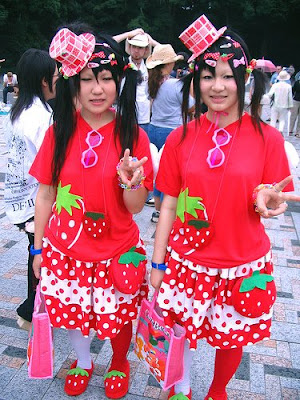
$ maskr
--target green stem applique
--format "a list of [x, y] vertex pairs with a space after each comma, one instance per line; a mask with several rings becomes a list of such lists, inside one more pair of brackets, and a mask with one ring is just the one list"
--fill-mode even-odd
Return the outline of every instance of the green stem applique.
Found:
[[202, 199], [201, 197], [195, 197], [189, 196], [189, 188], [186, 188], [185, 190], [180, 193], [178, 197], [176, 213], [177, 215], [180, 219], [182, 223], [185, 221], [185, 212], [188, 214], [192, 215], [193, 217], [198, 218], [198, 216], [196, 210], [205, 210], [204, 206], [200, 203]]
[[86, 370], [79, 367], [75, 367], [77, 368], [70, 369], [67, 373], [67, 375], [76, 375], [87, 376], [88, 378], [89, 374]]
[[104, 379], [105, 381], [105, 379], [118, 376], [119, 377], [126, 377], [126, 374], [123, 372], [121, 372], [116, 370], [113, 370], [109, 371], [106, 375], [105, 373]]
[[119, 258], [118, 262], [121, 264], [129, 264], [131, 263], [137, 268], [140, 262], [146, 259], [146, 256], [135, 251], [137, 247], [133, 246], [129, 251], [122, 254]]
[[56, 205], [56, 209], [58, 214], [60, 214], [63, 208], [68, 212], [71, 217], [72, 215], [72, 207], [79, 209], [81, 208], [77, 201], [82, 199], [82, 197], [74, 194], [70, 193], [71, 188], [71, 184], [64, 186], [61, 185], [60, 181], [57, 188]]
[[269, 282], [273, 281], [274, 277], [268, 274], [260, 273], [260, 271], [254, 271], [253, 273], [250, 277], [243, 280], [240, 288], [239, 292], [243, 293], [244, 292], [249, 292], [254, 289], [258, 288], [262, 290], [266, 290], [267, 284]]

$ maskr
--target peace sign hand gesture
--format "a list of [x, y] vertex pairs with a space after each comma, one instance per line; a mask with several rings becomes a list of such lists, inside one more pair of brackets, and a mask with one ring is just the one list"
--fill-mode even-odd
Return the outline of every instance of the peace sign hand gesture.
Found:
[[147, 157], [143, 157], [140, 161], [135, 157], [130, 157], [130, 149], [125, 149], [124, 156], [121, 161], [118, 168], [118, 172], [121, 182], [129, 188], [140, 184], [144, 176], [144, 170], [143, 166], [148, 159]]
[[280, 182], [276, 184], [273, 188], [264, 188], [258, 191], [256, 201], [256, 211], [264, 218], [270, 218], [281, 214], [285, 212], [288, 207], [286, 201], [300, 202], [300, 196], [294, 195], [287, 193], [281, 192], [292, 180], [292, 176], [288, 176]]

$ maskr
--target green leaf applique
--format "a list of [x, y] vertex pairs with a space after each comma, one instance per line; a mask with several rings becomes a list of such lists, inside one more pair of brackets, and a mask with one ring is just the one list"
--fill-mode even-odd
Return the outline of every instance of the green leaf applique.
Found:
[[77, 368], [70, 369], [67, 373], [67, 375], [76, 375], [87, 376], [88, 378], [89, 374], [86, 370], [85, 370], [79, 367], [75, 367]]
[[169, 399], [172, 400], [188, 400], [188, 397], [181, 392], [179, 393], [174, 395]]
[[146, 256], [135, 251], [136, 249], [136, 247], [132, 247], [128, 252], [123, 253], [120, 257], [118, 261], [121, 264], [129, 264], [131, 263], [137, 268], [140, 262], [146, 259]]
[[61, 186], [61, 182], [60, 181], [57, 188], [56, 205], [56, 209], [58, 214], [60, 214], [63, 208], [68, 212], [71, 217], [72, 215], [72, 207], [79, 209], [81, 208], [79, 204], [76, 202], [81, 199], [82, 199], [82, 197], [71, 193], [70, 194], [71, 184], [65, 186]]
[[257, 288], [264, 290], [266, 290], [267, 284], [267, 283], [272, 281], [274, 280], [273, 276], [266, 274], [262, 273], [261, 275], [260, 271], [254, 271], [251, 277], [244, 279], [241, 285], [239, 292], [243, 293], [244, 292], [249, 292], [254, 289]]
[[189, 188], [186, 188], [185, 190], [180, 193], [178, 197], [176, 214], [180, 219], [182, 223], [185, 221], [185, 216], [184, 214], [185, 212], [191, 215], [196, 218], [198, 217], [197, 214], [196, 210], [203, 210], [205, 209], [203, 205], [199, 203], [202, 199], [201, 197], [195, 197], [189, 196]]
[[104, 380], [108, 378], [119, 376], [117, 377], [126, 377], [126, 374], [123, 372], [121, 372], [116, 370], [112, 370], [110, 371], [104, 376]]

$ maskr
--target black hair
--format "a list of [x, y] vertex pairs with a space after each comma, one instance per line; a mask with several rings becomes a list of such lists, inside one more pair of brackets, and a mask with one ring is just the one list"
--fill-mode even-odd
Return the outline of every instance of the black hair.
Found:
[[160, 87], [163, 81], [163, 77], [162, 70], [165, 65], [166, 64], [156, 65], [153, 69], [149, 69], [148, 85], [148, 89], [149, 95], [152, 99], [155, 99], [159, 90]]
[[43, 79], [48, 83], [50, 92], [52, 89], [52, 81], [56, 66], [56, 62], [49, 56], [48, 52], [42, 50], [31, 48], [24, 52], [19, 61], [16, 69], [18, 80], [19, 93], [16, 101], [12, 108], [10, 116], [12, 123], [19, 117], [23, 110], [28, 109], [32, 104], [35, 96], [39, 98], [47, 109], [47, 104], [42, 89], [42, 83]]
[[[136, 102], [136, 92], [137, 80], [140, 72], [131, 68], [126, 68], [129, 59], [125, 57], [119, 45], [111, 36], [105, 34], [101, 34], [96, 37], [96, 45], [94, 50], [94, 54], [103, 52], [107, 61], [113, 54], [112, 62], [102, 63], [103, 59], [99, 56], [90, 61], [100, 65], [92, 69], [95, 77], [97, 78], [99, 72], [106, 70], [110, 71], [115, 82], [118, 95], [117, 102], [116, 121], [114, 133], [115, 139], [115, 144], [118, 138], [121, 145], [121, 155], [128, 147], [132, 153], [134, 143], [138, 140], [138, 132]], [[80, 90], [80, 73], [67, 79], [62, 76], [58, 79], [56, 89], [56, 105], [54, 113], [54, 126], [55, 148], [52, 163], [52, 184], [56, 186], [58, 182], [60, 172], [64, 163], [69, 142], [75, 131], [76, 127], [76, 115], [75, 102]], [[122, 78], [124, 78], [121, 89], [120, 85]]]
[[[184, 125], [183, 140], [186, 133], [186, 125], [188, 121], [188, 98], [191, 84], [193, 81], [193, 89], [195, 96], [195, 116], [197, 124], [201, 114], [201, 102], [200, 77], [202, 70], [207, 70], [215, 76], [215, 68], [207, 64], [204, 59], [206, 53], [217, 53], [228, 55], [233, 53], [235, 55], [227, 60], [232, 70], [235, 81], [237, 85], [238, 107], [238, 111], [240, 122], [244, 109], [245, 87], [245, 83], [247, 76], [246, 63], [250, 64], [250, 56], [249, 51], [243, 39], [233, 32], [226, 30], [226, 32], [203, 53], [195, 59], [193, 72], [184, 79], [182, 112]], [[260, 71], [254, 69], [252, 72], [254, 80], [254, 89], [250, 105], [252, 122], [255, 128], [262, 134], [261, 121], [259, 113], [260, 109], [260, 102], [265, 90], [265, 75]], [[234, 67], [233, 60], [236, 59], [240, 60], [242, 57], [246, 57], [245, 64], [241, 64], [237, 67]]]

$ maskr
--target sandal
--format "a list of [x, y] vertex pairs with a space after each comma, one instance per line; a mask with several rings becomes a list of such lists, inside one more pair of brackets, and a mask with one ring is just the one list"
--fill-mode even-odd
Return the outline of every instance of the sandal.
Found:
[[173, 386], [170, 391], [168, 396], [168, 400], [191, 400], [192, 398], [192, 393], [191, 388], [188, 395], [185, 395], [181, 392], [177, 394], [175, 394], [174, 386]]
[[300, 138], [300, 133], [296, 133], [295, 136], [295, 137]]
[[106, 397], [113, 399], [117, 399], [121, 398], [127, 394], [129, 388], [130, 368], [129, 362], [127, 360], [127, 365], [124, 372], [112, 369], [111, 368], [105, 376], [104, 375], [105, 393]]
[[77, 359], [71, 366], [69, 372], [68, 370], [67, 376], [65, 382], [64, 390], [68, 396], [76, 396], [81, 394], [85, 391], [87, 387], [93, 372], [94, 366], [93, 361], [91, 369], [83, 369], [77, 366]]

